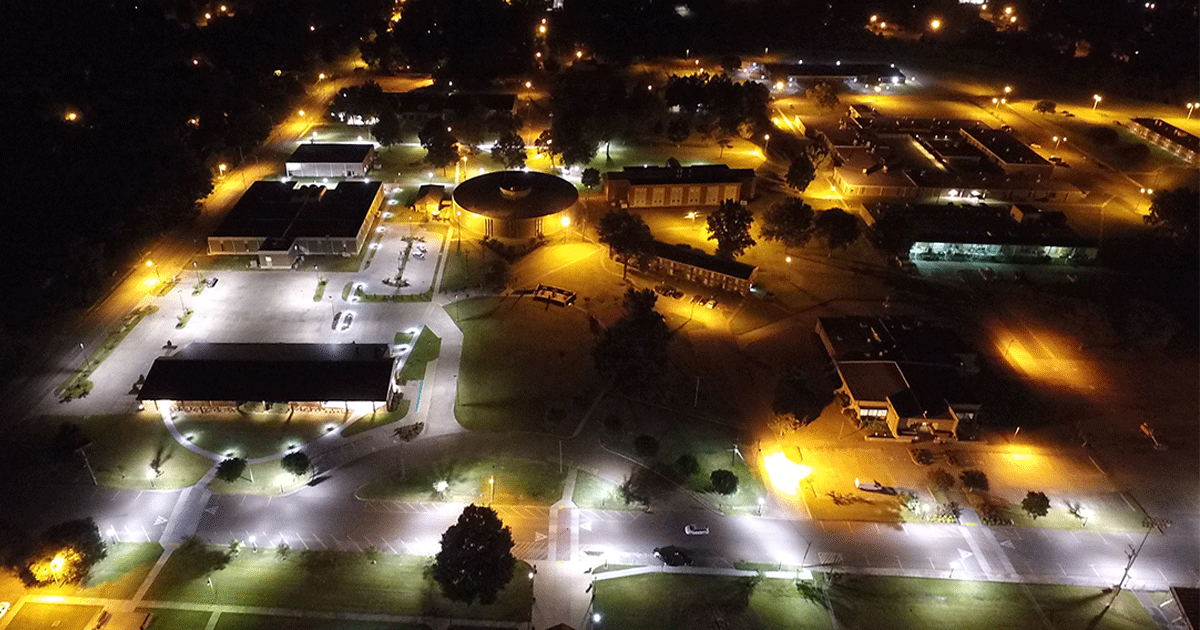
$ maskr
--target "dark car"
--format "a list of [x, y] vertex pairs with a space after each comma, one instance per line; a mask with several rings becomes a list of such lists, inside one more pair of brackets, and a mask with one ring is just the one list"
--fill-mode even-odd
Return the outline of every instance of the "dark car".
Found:
[[693, 561], [692, 555], [688, 550], [674, 546], [667, 546], [653, 549], [654, 556], [669, 566], [690, 566]]
[[331, 330], [337, 330], [338, 323], [342, 316], [343, 312], [338, 312], [334, 315]]

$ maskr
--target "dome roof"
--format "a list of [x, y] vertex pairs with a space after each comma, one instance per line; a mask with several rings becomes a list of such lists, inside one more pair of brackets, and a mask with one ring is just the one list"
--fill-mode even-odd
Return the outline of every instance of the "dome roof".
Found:
[[533, 219], [558, 213], [572, 206], [578, 199], [578, 192], [573, 184], [554, 175], [533, 171], [498, 171], [481, 175], [467, 180], [458, 185], [453, 193], [454, 202], [466, 210], [489, 218], [509, 220]]

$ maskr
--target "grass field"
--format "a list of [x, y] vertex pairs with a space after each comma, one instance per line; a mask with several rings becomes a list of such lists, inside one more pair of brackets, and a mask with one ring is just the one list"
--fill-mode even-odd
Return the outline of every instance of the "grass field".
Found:
[[243, 494], [274, 495], [292, 491], [297, 489], [308, 483], [311, 475], [304, 475], [297, 477], [283, 470], [280, 459], [275, 459], [262, 463], [250, 465], [240, 478], [232, 483], [214, 479], [207, 485], [208, 489], [217, 494]]
[[479, 298], [460, 301], [445, 308], [463, 331], [464, 337], [455, 414], [460, 424], [471, 430], [532, 430], [548, 432], [568, 432], [598, 390], [598, 378], [593, 369], [590, 351], [593, 341], [586, 315], [577, 309], [564, 309], [533, 301], [527, 298]]
[[396, 423], [405, 418], [411, 408], [411, 401], [404, 399], [399, 402], [399, 408], [392, 413], [381, 409], [375, 413], [361, 416], [343, 429], [341, 435], [345, 437], [350, 437], [369, 430], [390, 424]]
[[821, 608], [800, 598], [789, 580], [763, 580], [751, 588], [749, 578], [722, 577], [670, 574], [647, 574], [637, 576], [596, 582], [595, 610], [603, 616], [603, 627], [631, 630], [672, 630], [686, 628], [742, 628], [815, 629], [832, 628], [828, 614]]
[[640, 506], [627, 504], [619, 497], [617, 485], [584, 471], [578, 471], [572, 501], [579, 507], [585, 509], [607, 509], [611, 510], [634, 509], [641, 509]]
[[[331, 551], [309, 552], [294, 550], [284, 561], [268, 549], [257, 552], [244, 550], [221, 570], [209, 571], [212, 566], [192, 555], [174, 554], [166, 563], [146, 595], [147, 599], [158, 601], [274, 607], [299, 610], [376, 612], [400, 615], [426, 615], [451, 618], [520, 621], [529, 620], [532, 594], [527, 565], [519, 561], [512, 580], [493, 605], [469, 605], [448, 601], [424, 572], [428, 558], [384, 554], [372, 565], [363, 554]], [[206, 578], [211, 578], [213, 588], [207, 587]], [[224, 551], [222, 547], [213, 547], [213, 551]]]
[[650, 574], [597, 582], [595, 609], [603, 614], [605, 626], [633, 630], [652, 630], [689, 627], [802, 628], [860, 628], [908, 630], [981, 628], [996, 629], [1056, 628], [1152, 630], [1157, 627], [1133, 595], [1124, 592], [1107, 612], [1102, 611], [1111, 598], [1095, 588], [865, 576], [841, 576], [827, 588], [834, 622], [829, 611], [801, 597], [791, 580], [763, 579], [746, 597], [749, 581], [745, 578], [665, 574]]
[[[556, 463], [512, 458], [490, 458], [478, 460], [446, 460], [433, 467], [409, 468], [402, 479], [399, 471], [359, 488], [356, 494], [360, 499], [371, 499], [413, 501], [440, 501], [456, 503], [468, 503], [490, 500], [492, 489], [488, 479], [494, 479], [495, 491], [494, 503], [513, 505], [551, 505], [561, 498], [565, 473], [560, 473]], [[435, 490], [435, 485], [442, 481], [447, 482], [446, 489], [440, 493]]]
[[60, 604], [28, 603], [23, 605], [7, 626], [7, 630], [84, 630], [85, 625], [101, 611], [101, 606], [87, 606]]
[[91, 568], [85, 587], [79, 591], [76, 596], [120, 599], [130, 598], [134, 595], [144, 579], [163, 552], [163, 548], [157, 543], [110, 543], [107, 548], [107, 556]]
[[146, 630], [193, 630], [205, 628], [212, 615], [210, 612], [163, 609], [138, 609], [137, 612], [152, 614], [152, 619]]
[[412, 347], [399, 374], [399, 378], [403, 380], [424, 380], [427, 364], [439, 357], [441, 345], [441, 339], [428, 328], [424, 326]]
[[81, 455], [69, 455], [62, 459], [57, 459], [51, 450], [55, 437], [64, 421], [78, 425], [91, 444], [85, 451], [98, 485], [124, 489], [150, 489], [149, 476], [151, 461], [159, 460], [161, 475], [155, 479], [155, 487], [159, 489], [187, 487], [197, 482], [211, 466], [211, 461], [189, 451], [179, 445], [164, 425], [158, 413], [144, 412], [129, 415], [71, 416], [44, 416], [20, 429], [13, 444], [20, 444], [20, 449], [9, 454], [8, 464], [11, 471], [37, 475], [42, 482], [92, 483]]
[[222, 613], [214, 630], [263, 630], [283, 628], [290, 630], [428, 630], [429, 626], [422, 624], [398, 624], [386, 622], [353, 621], [338, 619], [322, 619], [291, 617], [274, 617], [258, 615], [231, 613]]
[[330, 424], [339, 424], [344, 416], [340, 414], [295, 414], [291, 416], [286, 412], [263, 412], [240, 414], [214, 414], [194, 415], [180, 414], [175, 422], [177, 429], [199, 447], [210, 452], [218, 454], [232, 453], [247, 458], [255, 458], [276, 455], [286, 452], [289, 446], [305, 444], [325, 434]]

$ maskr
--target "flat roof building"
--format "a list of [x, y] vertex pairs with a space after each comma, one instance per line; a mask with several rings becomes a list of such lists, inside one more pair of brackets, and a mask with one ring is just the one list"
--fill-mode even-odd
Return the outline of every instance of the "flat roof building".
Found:
[[703, 164], [690, 166], [657, 166], [625, 167], [622, 171], [605, 173], [604, 186], [606, 198], [610, 205], [635, 208], [650, 207], [715, 207], [727, 200], [740, 202], [752, 200], [755, 195], [755, 174], [753, 169], [733, 169], [723, 164]]
[[383, 191], [381, 182], [346, 181], [327, 185], [302, 185], [294, 182], [272, 181], [258, 181], [251, 185], [208, 239], [208, 255], [256, 255], [260, 266], [267, 268], [288, 268], [305, 255], [329, 255], [356, 256], [365, 244], [382, 205]]
[[570, 226], [570, 211], [578, 200], [579, 195], [574, 185], [554, 175], [533, 171], [497, 171], [468, 179], [457, 186], [453, 193], [456, 220], [463, 229], [492, 238], [517, 239], [537, 238], [559, 232]]
[[321, 406], [339, 406], [352, 402], [390, 403], [398, 393], [394, 377], [396, 363], [388, 344], [294, 344], [192, 343], [179, 350], [175, 355], [157, 358], [146, 376], [138, 394], [138, 400], [163, 404], [203, 402], [213, 407], [234, 406], [243, 402], [294, 403], [311, 403]]
[[306, 143], [298, 146], [285, 163], [287, 177], [301, 177], [366, 178], [376, 155], [375, 147], [371, 144]]
[[1171, 153], [1177, 157], [1194, 166], [1200, 166], [1200, 138], [1160, 119], [1140, 118], [1135, 118], [1131, 120], [1129, 128], [1137, 136]]
[[992, 162], [998, 166], [1008, 174], [1021, 174], [1048, 177], [1053, 174], [1054, 165], [1040, 156], [1029, 147], [1004, 130], [994, 130], [981, 125], [960, 128], [959, 133], [973, 146], [979, 150]]

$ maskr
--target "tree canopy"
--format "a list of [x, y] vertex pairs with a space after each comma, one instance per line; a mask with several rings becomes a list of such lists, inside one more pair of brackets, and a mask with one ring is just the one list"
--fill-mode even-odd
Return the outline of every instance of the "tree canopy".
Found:
[[812, 207], [799, 198], [788, 198], [774, 204], [763, 213], [760, 234], [764, 240], [781, 242], [787, 247], [801, 247], [809, 241], [812, 235], [812, 230], [815, 213]]
[[627, 277], [628, 264], [650, 255], [653, 241], [653, 237], [648, 226], [640, 216], [619, 208], [609, 212], [602, 216], [597, 228], [599, 242], [609, 248], [611, 254], [623, 263], [623, 278]]
[[857, 217], [840, 208], [832, 208], [816, 213], [813, 222], [813, 232], [823, 238], [830, 250], [847, 247], [857, 239], [861, 232], [861, 226]]
[[747, 249], [756, 243], [750, 232], [753, 221], [753, 213], [740, 203], [730, 200], [726, 200], [712, 213], [707, 216], [707, 227], [710, 234], [707, 240], [716, 240], [718, 244], [716, 254], [722, 257], [732, 258], [741, 255]]
[[280, 465], [283, 470], [297, 477], [307, 474], [311, 468], [311, 463], [309, 457], [304, 453], [300, 451], [296, 451], [285, 455], [281, 460]]
[[438, 116], [427, 122], [418, 134], [422, 147], [426, 149], [427, 153], [424, 159], [431, 166], [444, 169], [453, 164], [458, 160], [457, 140], [446, 121]]
[[637, 290], [629, 288], [623, 298], [623, 315], [602, 333], [592, 351], [593, 359], [598, 373], [616, 386], [650, 391], [655, 390], [662, 384], [664, 373], [669, 363], [669, 348], [671, 332], [662, 316], [653, 309], [658, 296], [651, 290]]
[[1047, 496], [1043, 492], [1030, 490], [1020, 503], [1023, 510], [1029, 514], [1032, 519], [1036, 519], [1047, 515], [1050, 507], [1050, 502]]
[[237, 481], [246, 469], [248, 464], [246, 460], [242, 458], [227, 458], [219, 463], [215, 475], [216, 478], [230, 483]]
[[472, 603], [476, 601], [485, 604], [493, 603], [499, 593], [513, 577], [516, 560], [512, 553], [514, 544], [510, 528], [505, 526], [492, 508], [472, 504], [464, 508], [456, 523], [445, 531], [441, 539], [441, 550], [436, 554], [432, 572], [433, 578], [439, 585], [444, 595], [451, 600]]
[[710, 482], [714, 491], [724, 495], [730, 495], [736, 492], [739, 484], [739, 480], [735, 473], [724, 469], [713, 470], [710, 476]]
[[107, 548], [93, 519], [88, 518], [59, 523], [48, 528], [39, 534], [30, 552], [22, 564], [18, 573], [27, 585], [43, 585], [57, 582], [63, 584], [80, 584], [84, 582], [94, 564], [107, 556]]
[[1150, 221], [1165, 228], [1174, 235], [1182, 239], [1194, 238], [1197, 233], [1200, 203], [1200, 196], [1196, 189], [1181, 187], [1173, 189], [1163, 190], [1155, 193], [1150, 208]]
[[835, 85], [827, 81], [820, 81], [806, 91], [805, 96], [821, 109], [826, 110], [831, 110], [837, 107], [840, 103]]
[[526, 164], [527, 154], [524, 140], [517, 132], [511, 130], [501, 134], [495, 143], [491, 152], [492, 158], [504, 165], [506, 169], [514, 170], [523, 168]]
[[816, 176], [816, 168], [810, 156], [806, 154], [802, 154], [793, 159], [785, 176], [785, 180], [788, 185], [799, 193], [803, 193]]

